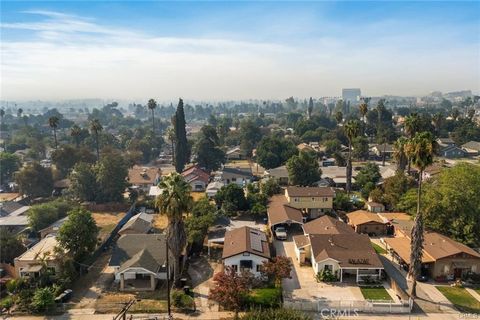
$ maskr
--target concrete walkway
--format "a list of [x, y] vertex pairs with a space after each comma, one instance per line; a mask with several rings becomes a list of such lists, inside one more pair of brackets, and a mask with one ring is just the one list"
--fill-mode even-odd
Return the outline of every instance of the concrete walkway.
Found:
[[480, 302], [480, 294], [479, 294], [474, 290], [470, 288], [466, 288], [466, 289], [476, 300]]
[[213, 285], [213, 275], [216, 273], [221, 271], [222, 265], [217, 263], [209, 263], [206, 257], [201, 256], [190, 261], [188, 272], [192, 280], [193, 289], [195, 294], [195, 302], [197, 310], [203, 313], [214, 312], [219, 312], [219, 305], [215, 302], [208, 299], [210, 289]]

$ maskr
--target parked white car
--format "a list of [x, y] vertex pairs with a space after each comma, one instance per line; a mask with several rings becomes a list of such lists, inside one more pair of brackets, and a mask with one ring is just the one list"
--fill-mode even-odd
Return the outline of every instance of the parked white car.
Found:
[[285, 228], [283, 227], [278, 227], [276, 228], [275, 229], [275, 237], [279, 240], [286, 240], [287, 238], [287, 232]]

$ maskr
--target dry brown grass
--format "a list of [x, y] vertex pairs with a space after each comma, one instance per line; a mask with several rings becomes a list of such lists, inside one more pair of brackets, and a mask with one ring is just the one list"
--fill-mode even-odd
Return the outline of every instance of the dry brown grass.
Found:
[[156, 214], [153, 220], [153, 225], [155, 228], [160, 229], [162, 230], [166, 228], [168, 224], [168, 220], [166, 216], [167, 215], [157, 214]]
[[119, 213], [115, 212], [93, 212], [92, 216], [100, 230], [99, 231], [99, 238], [103, 240], [109, 235], [118, 223], [126, 214], [124, 211]]
[[129, 312], [136, 313], [160, 313], [166, 311], [166, 301], [162, 299], [153, 292], [146, 292], [144, 293], [133, 294], [123, 293], [108, 293], [102, 294], [96, 302], [95, 307], [96, 313], [115, 313], [121, 310], [125, 303], [126, 303], [132, 299], [142, 299], [136, 302], [129, 310]]
[[191, 196], [195, 202], [205, 197], [206, 193], [204, 192], [191, 192]]

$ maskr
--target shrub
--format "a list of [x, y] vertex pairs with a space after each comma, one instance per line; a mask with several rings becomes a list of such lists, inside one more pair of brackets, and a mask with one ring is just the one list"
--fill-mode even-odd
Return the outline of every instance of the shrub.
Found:
[[171, 294], [172, 302], [173, 306], [180, 309], [193, 309], [194, 307], [194, 299], [189, 295], [188, 295], [181, 290], [174, 290]]
[[13, 305], [14, 304], [13, 299], [11, 296], [8, 296], [1, 300], [0, 301], [0, 309], [10, 309]]
[[31, 307], [33, 311], [41, 313], [51, 311], [55, 305], [55, 300], [54, 302], [55, 297], [52, 289], [50, 288], [46, 287], [44, 288], [39, 288], [35, 290], [32, 300], [31, 305]]
[[277, 308], [280, 306], [282, 293], [280, 288], [260, 288], [252, 290], [251, 294], [246, 299], [247, 305], [251, 308]]
[[322, 272], [318, 272], [316, 276], [315, 277], [318, 283], [319, 282], [334, 282], [338, 281], [338, 277], [329, 270], [325, 269], [323, 269]]
[[273, 309], [255, 310], [247, 313], [241, 317], [241, 320], [311, 320], [312, 318], [306, 314], [300, 311], [290, 309], [286, 309], [280, 308], [282, 309]]

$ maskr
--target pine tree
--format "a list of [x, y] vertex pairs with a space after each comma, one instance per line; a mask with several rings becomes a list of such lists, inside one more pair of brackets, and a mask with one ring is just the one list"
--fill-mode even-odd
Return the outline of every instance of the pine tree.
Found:
[[189, 154], [188, 145], [185, 126], [186, 126], [185, 119], [183, 101], [180, 97], [176, 112], [173, 118], [173, 125], [175, 133], [175, 167], [177, 172], [181, 173], [189, 159]]

